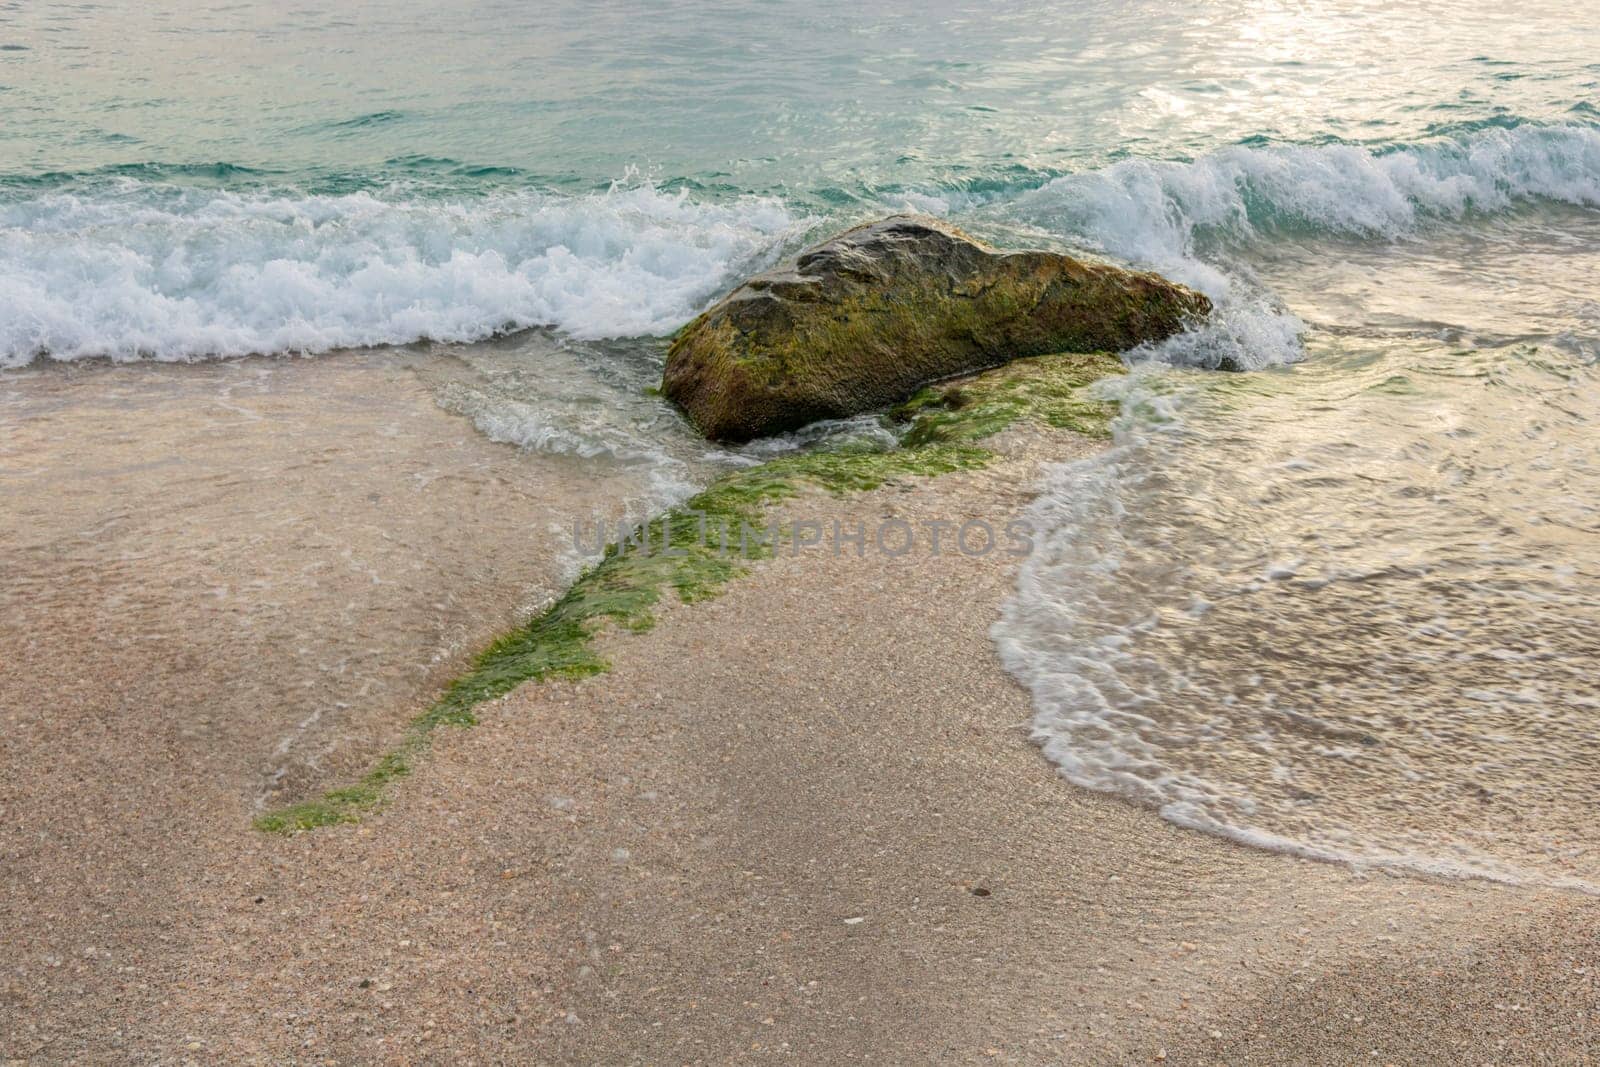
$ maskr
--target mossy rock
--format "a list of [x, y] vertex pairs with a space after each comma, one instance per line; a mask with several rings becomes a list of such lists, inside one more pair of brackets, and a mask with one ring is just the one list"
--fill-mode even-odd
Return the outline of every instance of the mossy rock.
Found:
[[1043, 251], [998, 252], [932, 217], [897, 216], [854, 228], [799, 255], [792, 263], [750, 279], [683, 329], [669, 348], [662, 389], [708, 438], [738, 442], [793, 429], [820, 419], [846, 417], [898, 403], [927, 383], [1046, 353], [1121, 351], [1171, 336], [1211, 310], [1206, 297], [1160, 277]]

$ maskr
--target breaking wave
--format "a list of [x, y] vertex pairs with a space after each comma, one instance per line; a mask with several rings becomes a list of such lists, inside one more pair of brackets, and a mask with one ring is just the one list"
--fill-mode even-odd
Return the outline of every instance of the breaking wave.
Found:
[[[767, 264], [816, 221], [776, 198], [711, 200], [643, 185], [578, 196], [496, 187], [478, 196], [439, 197], [396, 186], [317, 195], [285, 189], [238, 190], [128, 174], [84, 184], [13, 185], [0, 204], [0, 368], [38, 358], [186, 359], [441, 340], [470, 341], [534, 325], [553, 326], [582, 339], [670, 333], [742, 274]], [[1430, 222], [1498, 212], [1536, 200], [1600, 206], [1600, 129], [1585, 125], [1470, 128], [1429, 141], [1381, 148], [1350, 145], [1237, 145], [1184, 162], [1133, 159], [979, 197], [956, 190], [903, 195], [886, 207], [958, 214], [983, 213], [1168, 274], [1209, 294], [1222, 310], [1208, 330], [1166, 350], [1167, 358], [1202, 365], [1258, 366], [1297, 358], [1299, 326], [1231, 255], [1241, 247], [1307, 233], [1393, 240], [1413, 234]]]
[[421, 340], [470, 341], [534, 325], [556, 326], [581, 339], [660, 334], [680, 325], [738, 274], [773, 254], [797, 226], [796, 218], [776, 200], [751, 197], [717, 204], [642, 186], [577, 197], [518, 191], [446, 201], [362, 192], [326, 196], [194, 188], [123, 179], [89, 192], [38, 192], [0, 205], [0, 367], [22, 365], [43, 354], [61, 361], [89, 357], [172, 360], [405, 343]]

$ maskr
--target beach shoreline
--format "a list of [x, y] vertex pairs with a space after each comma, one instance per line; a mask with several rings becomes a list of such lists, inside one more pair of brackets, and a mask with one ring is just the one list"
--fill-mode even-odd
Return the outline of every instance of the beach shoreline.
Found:
[[[483, 707], [475, 729], [441, 731], [420, 770], [362, 822], [282, 837], [225, 817], [199, 821], [171, 913], [160, 924], [100, 923], [91, 957], [78, 945], [90, 916], [61, 914], [47, 928], [80, 995], [13, 977], [5, 1001], [7, 1055], [27, 1061], [432, 1062], [739, 1062], [783, 1054], [830, 1061], [1319, 1063], [1378, 1052], [1373, 1062], [1580, 1061], [1593, 1050], [1588, 1014], [1596, 966], [1594, 901], [1562, 892], [1386, 877], [1254, 850], [1173, 827], [1152, 812], [1068, 786], [1027, 738], [1028, 697], [1000, 668], [986, 632], [1013, 580], [1015, 560], [1004, 556], [796, 553], [767, 558], [704, 603], [664, 603], [648, 632], [609, 629], [597, 639], [608, 673], [527, 685]], [[897, 480], [846, 498], [811, 490], [779, 505], [779, 517], [854, 523], [999, 520], [1023, 513], [1044, 464], [1092, 455], [1100, 443], [1066, 432], [1017, 427], [990, 442], [997, 455], [986, 468]]]
[[1570, 3], [1207, 4], [465, 3], [443, 0], [269, 8], [200, 0], [184, 4], [6, 4], [0, 17], [0, 661], [0, 1067], [16, 1064], [1088, 1064], [1600, 1064], [1600, 684], [1600, 21]]

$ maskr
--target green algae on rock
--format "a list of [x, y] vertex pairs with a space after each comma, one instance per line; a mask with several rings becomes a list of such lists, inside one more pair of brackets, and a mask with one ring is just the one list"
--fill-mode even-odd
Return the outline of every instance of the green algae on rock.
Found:
[[[355, 784], [257, 817], [254, 824], [262, 832], [292, 833], [354, 821], [384, 802], [393, 784], [409, 775], [438, 727], [475, 725], [477, 707], [527, 682], [555, 678], [577, 679], [606, 671], [610, 666], [591, 643], [606, 625], [640, 633], [654, 625], [654, 609], [669, 590], [686, 604], [716, 595], [724, 584], [745, 572], [744, 562], [772, 555], [774, 542], [738, 538], [743, 526], [766, 528], [766, 509], [810, 489], [837, 495], [870, 490], [897, 480], [982, 468], [993, 456], [980, 442], [1016, 423], [1029, 421], [1099, 437], [1107, 436], [1113, 406], [1085, 392], [1091, 382], [1124, 369], [1117, 356], [1103, 353], [1053, 355], [1021, 360], [971, 377], [927, 386], [887, 416], [901, 426], [900, 447], [887, 449], [851, 444], [788, 455], [726, 475], [690, 500], [643, 525], [628, 539], [610, 545], [560, 599], [524, 625], [494, 641], [430, 708], [411, 721], [401, 741]], [[730, 555], [723, 537], [706, 537], [707, 526], [733, 532], [740, 550]], [[670, 547], [671, 551], [631, 551], [637, 544]]]
[[799, 255], [792, 263], [753, 277], [681, 330], [669, 349], [662, 390], [711, 439], [740, 441], [789, 430], [820, 419], [846, 417], [896, 404], [928, 382], [974, 372], [1019, 358], [1051, 353], [1120, 351], [1168, 338], [1211, 309], [1206, 297], [1156, 276], [1042, 251], [1005, 252], [991, 249], [938, 219], [898, 216], [856, 227]]

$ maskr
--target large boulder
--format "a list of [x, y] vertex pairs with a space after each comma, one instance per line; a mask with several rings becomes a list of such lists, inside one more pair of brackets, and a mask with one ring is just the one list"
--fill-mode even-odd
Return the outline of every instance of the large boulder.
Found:
[[854, 228], [802, 253], [789, 264], [751, 278], [684, 328], [670, 346], [662, 389], [709, 439], [740, 441], [792, 429], [819, 419], [845, 417], [896, 403], [929, 381], [972, 372], [1017, 358], [1056, 352], [1118, 351], [1166, 338], [1211, 309], [1206, 297], [1156, 276], [1042, 251], [998, 252], [932, 217], [897, 216]]

